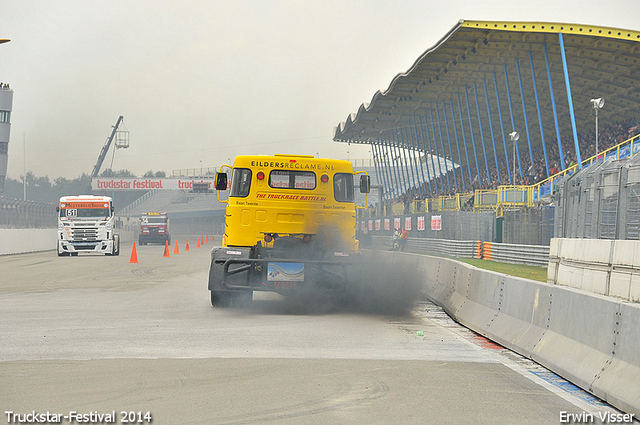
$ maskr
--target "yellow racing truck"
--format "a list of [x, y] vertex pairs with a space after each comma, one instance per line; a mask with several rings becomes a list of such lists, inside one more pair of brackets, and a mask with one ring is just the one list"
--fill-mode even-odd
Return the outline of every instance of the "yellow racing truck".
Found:
[[355, 232], [357, 208], [364, 208], [355, 204], [355, 176], [360, 175], [358, 188], [361, 193], [369, 193], [370, 185], [369, 176], [364, 171], [354, 173], [351, 162], [343, 160], [324, 159], [303, 155], [281, 155], [267, 156], [248, 155], [236, 157], [231, 168], [230, 185], [227, 173], [217, 173], [216, 186], [219, 200], [221, 191], [229, 190], [226, 211], [224, 233], [221, 246], [212, 248], [208, 284], [212, 306], [244, 305], [251, 301], [254, 291], [274, 291], [286, 296], [307, 288], [319, 288], [334, 291], [344, 291], [352, 280], [360, 260]]

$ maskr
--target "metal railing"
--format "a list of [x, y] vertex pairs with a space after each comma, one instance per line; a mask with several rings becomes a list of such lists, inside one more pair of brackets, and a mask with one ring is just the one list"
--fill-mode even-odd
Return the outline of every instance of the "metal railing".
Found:
[[158, 191], [155, 189], [147, 192], [133, 202], [122, 209], [122, 210], [118, 211], [116, 215], [121, 216], [125, 216], [136, 207], [144, 202], [156, 193]]
[[[430, 253], [455, 257], [483, 259], [501, 262], [547, 267], [549, 260], [549, 246], [508, 244], [477, 241], [463, 241], [423, 238], [408, 238], [405, 251], [417, 253]], [[392, 250], [392, 240], [387, 236], [375, 235], [371, 237], [373, 249]]]
[[56, 205], [47, 203], [20, 200], [0, 197], [0, 227], [5, 228], [55, 228], [57, 225], [57, 220]]
[[218, 167], [198, 167], [200, 168], [181, 169], [177, 169], [173, 170], [170, 176], [171, 178], [180, 177], [195, 177], [215, 175], [218, 171]]
[[[506, 185], [500, 186], [496, 189], [483, 189], [477, 190], [472, 193], [464, 193], [448, 196], [429, 198], [419, 201], [423, 206], [415, 209], [416, 201], [412, 201], [411, 211], [405, 211], [404, 205], [400, 203], [395, 203], [391, 205], [392, 214], [461, 210], [470, 205], [470, 199], [473, 198], [473, 211], [494, 211], [498, 216], [502, 216], [503, 212], [509, 209], [531, 207], [554, 194], [559, 183], [576, 172], [579, 166], [576, 164], [531, 186], [520, 186]], [[583, 161], [581, 166], [586, 167], [594, 163], [614, 159], [620, 159], [632, 156], [640, 151], [640, 135], [637, 135], [621, 143]]]
[[482, 258], [494, 261], [547, 267], [549, 260], [549, 246], [528, 245], [508, 244], [502, 243], [482, 242]]
[[[632, 156], [640, 150], [640, 135], [637, 135], [617, 145], [599, 153], [581, 162], [583, 167], [589, 166], [596, 162], [603, 162], [607, 160], [613, 159], [617, 160]], [[574, 174], [578, 169], [578, 165], [576, 164], [559, 173], [549, 177], [533, 186], [533, 193], [534, 201], [539, 201], [544, 197], [549, 196], [554, 194], [558, 183], [566, 177]]]
[[[427, 252], [447, 255], [455, 257], [476, 258], [477, 241], [462, 241], [438, 239], [420, 238], [408, 238], [405, 251], [410, 252]], [[387, 236], [380, 236], [376, 235], [372, 237], [372, 244], [375, 249], [386, 249], [391, 250], [392, 246], [392, 239]]]

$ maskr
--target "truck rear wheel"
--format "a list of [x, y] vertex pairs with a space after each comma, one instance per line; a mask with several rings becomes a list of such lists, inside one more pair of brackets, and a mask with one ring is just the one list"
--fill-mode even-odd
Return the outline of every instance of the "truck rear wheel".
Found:
[[231, 304], [231, 297], [228, 292], [220, 291], [215, 291], [211, 291], [211, 305], [214, 307], [229, 307]]
[[250, 306], [252, 301], [253, 291], [243, 291], [241, 292], [233, 293], [233, 303], [235, 307], [239, 307], [241, 308]]

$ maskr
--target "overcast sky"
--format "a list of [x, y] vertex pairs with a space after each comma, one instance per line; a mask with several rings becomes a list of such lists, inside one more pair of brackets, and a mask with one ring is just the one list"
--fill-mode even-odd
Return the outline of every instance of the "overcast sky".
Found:
[[[376, 91], [387, 89], [394, 76], [409, 69], [416, 59], [461, 20], [542, 21], [600, 25], [640, 31], [640, 0], [433, 1], [429, 0], [277, 1], [44, 0], [0, 0], [0, 39], [12, 39], [0, 47], [0, 82], [8, 82], [14, 91], [8, 176], [17, 179], [23, 174], [23, 143], [26, 147], [26, 169], [40, 176], [76, 178], [83, 173], [90, 173], [105, 142], [120, 115], [124, 116], [124, 128], [130, 132], [130, 148], [118, 150], [113, 158], [113, 170], [127, 169], [140, 176], [148, 170], [159, 171], [218, 166], [239, 154], [297, 153], [340, 158], [368, 158], [369, 148], [332, 142], [334, 127], [372, 98]], [[102, 167], [111, 166], [111, 150]]]

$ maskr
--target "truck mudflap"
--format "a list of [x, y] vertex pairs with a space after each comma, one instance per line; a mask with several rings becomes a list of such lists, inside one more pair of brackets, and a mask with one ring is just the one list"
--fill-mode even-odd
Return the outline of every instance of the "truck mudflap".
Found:
[[354, 261], [349, 262], [342, 260], [333, 261], [321, 260], [264, 259], [252, 259], [228, 258], [222, 265], [222, 286], [229, 290], [272, 291], [285, 294], [313, 285], [323, 289], [343, 291], [349, 282], [350, 273], [349, 268], [353, 266]]

